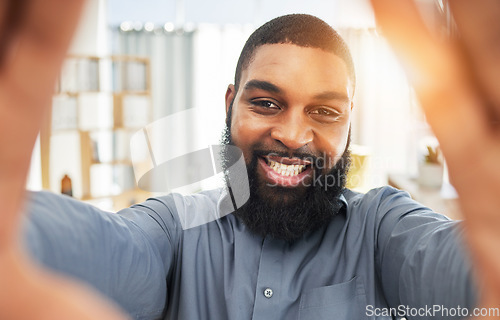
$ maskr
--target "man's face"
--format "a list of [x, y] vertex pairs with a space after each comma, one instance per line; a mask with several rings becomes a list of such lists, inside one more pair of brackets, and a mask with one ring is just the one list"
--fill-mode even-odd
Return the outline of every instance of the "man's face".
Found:
[[242, 73], [238, 93], [231, 85], [226, 94], [226, 110], [232, 102], [231, 129], [231, 138], [233, 143], [242, 150], [247, 164], [256, 159], [257, 191], [261, 198], [273, 204], [288, 203], [304, 194], [309, 186], [319, 182], [314, 179], [315, 173], [327, 174], [343, 155], [347, 145], [352, 104], [352, 84], [349, 78], [347, 68], [342, 59], [332, 53], [316, 48], [302, 47], [290, 44], [272, 44], [259, 47], [249, 65]]

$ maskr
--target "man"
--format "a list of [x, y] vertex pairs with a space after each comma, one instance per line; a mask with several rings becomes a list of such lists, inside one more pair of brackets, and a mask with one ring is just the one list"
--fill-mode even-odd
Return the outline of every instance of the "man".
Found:
[[[59, 271], [84, 280], [115, 301], [134, 318], [215, 319], [354, 319], [379, 316], [375, 311], [402, 305], [417, 308], [433, 305], [472, 307], [476, 301], [466, 249], [461, 245], [462, 233], [457, 224], [431, 212], [393, 189], [383, 188], [361, 195], [343, 189], [346, 167], [350, 117], [355, 79], [350, 55], [341, 38], [323, 22], [311, 16], [293, 15], [272, 20], [259, 29], [249, 38], [238, 63], [234, 86], [229, 86], [226, 95], [228, 131], [225, 139], [242, 150], [247, 165], [251, 192], [250, 200], [233, 214], [201, 226], [185, 230], [180, 225], [179, 216], [217, 210], [229, 195], [223, 190], [216, 190], [185, 198], [184, 205], [178, 205], [175, 195], [154, 199], [115, 215], [105, 214], [84, 204], [49, 194], [38, 194], [30, 197], [28, 211], [34, 213], [26, 227], [27, 246], [39, 261]], [[20, 249], [10, 239], [15, 221], [2, 230], [4, 252], [14, 252], [0, 266], [0, 275], [16, 275], [16, 270], [35, 283], [51, 283], [22, 261], [15, 268]], [[91, 314], [76, 307], [73, 299], [66, 299], [61, 312], [91, 318]], [[13, 297], [0, 296], [1, 307], [22, 314], [23, 310], [5, 302], [12, 301], [19, 303], [14, 293]], [[32, 297], [44, 290], [28, 284], [24, 285]], [[102, 305], [96, 314], [118, 315]], [[480, 256], [485, 244], [471, 240]], [[46, 301], [52, 302], [62, 298], [52, 291]], [[483, 258], [483, 264], [495, 271], [494, 264]], [[333, 177], [334, 184], [319, 184]], [[88, 295], [71, 287], [79, 295]]]

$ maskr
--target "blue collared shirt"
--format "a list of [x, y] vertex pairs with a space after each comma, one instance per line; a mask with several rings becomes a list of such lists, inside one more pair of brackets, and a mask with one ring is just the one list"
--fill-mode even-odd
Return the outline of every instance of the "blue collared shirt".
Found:
[[[25, 226], [24, 239], [28, 249], [36, 259], [48, 267], [83, 280], [116, 302], [135, 319], [214, 319], [218, 320], [281, 319], [337, 319], [392, 319], [395, 311], [417, 311], [435, 306], [451, 308], [474, 307], [476, 291], [471, 275], [471, 265], [463, 244], [460, 222], [452, 221], [413, 201], [406, 193], [385, 186], [362, 195], [346, 190], [342, 198], [344, 205], [340, 212], [329, 224], [291, 244], [284, 241], [252, 234], [233, 214], [221, 215], [226, 195], [221, 189], [188, 196], [172, 195], [151, 199], [115, 214], [103, 212], [67, 197], [43, 192], [31, 195], [28, 220]], [[199, 214], [220, 216], [213, 221], [188, 229], [182, 228], [182, 219], [195, 219]], [[424, 318], [439, 319], [442, 313], [422, 314]], [[400, 312], [398, 316], [412, 317]]]

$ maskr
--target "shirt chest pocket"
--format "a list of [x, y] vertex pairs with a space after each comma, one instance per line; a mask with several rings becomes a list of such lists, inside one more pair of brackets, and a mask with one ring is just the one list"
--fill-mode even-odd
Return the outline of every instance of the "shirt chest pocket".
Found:
[[366, 299], [364, 287], [360, 278], [355, 277], [349, 281], [329, 286], [316, 288], [303, 293], [301, 297], [299, 309], [299, 320], [317, 320], [328, 319], [343, 320], [366, 319]]

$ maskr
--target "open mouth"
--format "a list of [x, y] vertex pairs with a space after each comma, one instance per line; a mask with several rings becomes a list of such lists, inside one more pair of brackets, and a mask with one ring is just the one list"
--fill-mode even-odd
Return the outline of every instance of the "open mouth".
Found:
[[289, 165], [268, 159], [267, 158], [267, 163], [270, 168], [275, 172], [281, 175], [286, 176], [296, 176], [306, 170], [306, 169], [308, 165], [300, 164], [293, 164]]
[[312, 171], [312, 161], [303, 160], [298, 158], [293, 158], [270, 156], [265, 157], [259, 157], [259, 162], [261, 167], [265, 174], [266, 178], [271, 185], [276, 185], [287, 187], [294, 187], [298, 185], [311, 175]]

